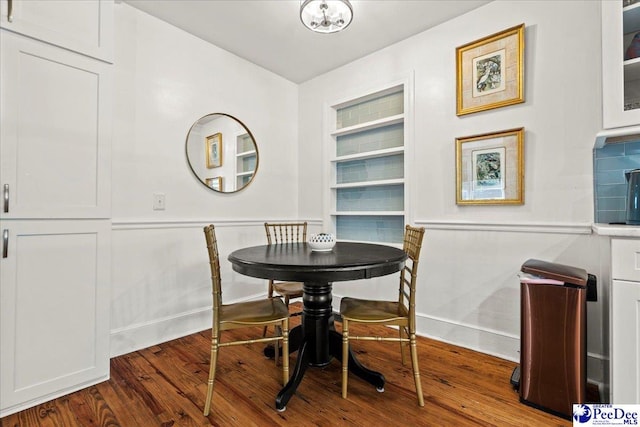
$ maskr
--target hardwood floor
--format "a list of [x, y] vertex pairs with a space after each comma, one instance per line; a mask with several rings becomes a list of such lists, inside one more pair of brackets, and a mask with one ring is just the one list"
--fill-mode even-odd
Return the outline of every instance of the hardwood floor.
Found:
[[[508, 382], [515, 363], [425, 338], [418, 339], [419, 361], [426, 406], [420, 408], [417, 404], [410, 363], [402, 367], [398, 345], [394, 343], [355, 342], [352, 347], [366, 366], [384, 373], [387, 381], [384, 393], [377, 393], [375, 388], [356, 378], [349, 379], [349, 399], [341, 399], [341, 367], [337, 361], [324, 368], [310, 368], [284, 413], [275, 411], [274, 399], [281, 386], [281, 368], [262, 356], [262, 344], [223, 348], [220, 353], [211, 413], [208, 418], [202, 415], [208, 371], [210, 332], [206, 331], [112, 359], [110, 380], [30, 409], [0, 419], [1, 427], [18, 426], [164, 426], [405, 426], [571, 426], [570, 422], [519, 403], [518, 396]], [[248, 337], [262, 332], [258, 329], [224, 332]], [[295, 365], [295, 353], [291, 358], [291, 366]]]

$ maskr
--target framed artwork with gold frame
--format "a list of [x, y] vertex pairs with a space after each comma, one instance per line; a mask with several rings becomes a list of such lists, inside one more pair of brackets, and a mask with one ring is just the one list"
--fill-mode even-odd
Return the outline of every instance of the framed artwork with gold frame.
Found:
[[456, 114], [459, 116], [524, 102], [524, 23], [456, 48], [457, 84], [457, 103]]
[[210, 169], [222, 166], [223, 162], [223, 158], [222, 133], [217, 133], [206, 137], [205, 143], [206, 167]]
[[219, 191], [223, 191], [223, 179], [222, 175], [217, 177], [210, 178], [206, 178], [206, 185], [214, 190]]
[[492, 133], [456, 138], [456, 204], [463, 205], [502, 204], [519, 205], [524, 204], [524, 161], [523, 157], [524, 133], [524, 127]]

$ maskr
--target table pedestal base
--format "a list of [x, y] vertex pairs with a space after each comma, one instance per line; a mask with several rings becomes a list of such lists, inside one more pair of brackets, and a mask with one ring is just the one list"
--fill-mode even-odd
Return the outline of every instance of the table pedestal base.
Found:
[[[289, 344], [290, 352], [298, 351], [297, 361], [289, 381], [278, 394], [276, 400], [276, 410], [284, 411], [289, 400], [295, 392], [309, 366], [316, 367], [322, 367], [328, 365], [334, 358], [342, 362], [342, 335], [335, 331], [332, 316], [332, 287], [331, 283], [305, 283], [303, 287], [303, 318], [302, 325], [296, 327], [291, 330], [289, 336]], [[349, 372], [372, 384], [379, 390], [384, 388], [385, 380], [383, 374], [367, 369], [357, 360], [351, 350], [349, 350]]]

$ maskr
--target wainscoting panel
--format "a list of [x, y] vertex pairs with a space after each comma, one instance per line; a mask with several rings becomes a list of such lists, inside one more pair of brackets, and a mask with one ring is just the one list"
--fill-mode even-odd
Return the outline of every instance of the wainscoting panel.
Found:
[[[518, 362], [520, 329], [518, 272], [525, 259], [536, 258], [581, 267], [600, 277], [600, 236], [590, 235], [590, 227], [584, 224], [485, 224], [415, 221], [427, 228], [420, 264], [417, 306], [418, 334]], [[211, 300], [210, 273], [202, 229], [209, 221], [150, 221], [142, 220], [113, 222], [111, 357], [209, 328]], [[601, 391], [608, 385], [608, 339], [607, 324], [608, 286], [606, 276], [598, 283], [599, 302], [588, 303], [588, 380], [601, 384]], [[234, 219], [215, 221], [221, 259], [225, 261], [229, 253], [238, 248], [266, 243], [262, 221]], [[333, 307], [338, 310], [340, 297], [395, 298], [397, 275], [360, 281], [334, 283]], [[243, 276], [232, 271], [230, 263], [222, 262], [223, 298], [229, 302], [250, 300], [266, 294], [266, 281]], [[309, 233], [322, 231], [321, 220], [310, 221]]]
[[[193, 333], [211, 327], [211, 280], [203, 228], [210, 223], [215, 223], [220, 255], [224, 302], [230, 303], [258, 298], [267, 295], [267, 281], [236, 274], [226, 260], [230, 252], [243, 247], [266, 244], [263, 221], [236, 219], [232, 220], [154, 221], [141, 219], [113, 222], [112, 257], [111, 344], [110, 353], [113, 357]], [[310, 221], [309, 232], [320, 232], [320, 222]], [[284, 222], [288, 219], [267, 220]]]

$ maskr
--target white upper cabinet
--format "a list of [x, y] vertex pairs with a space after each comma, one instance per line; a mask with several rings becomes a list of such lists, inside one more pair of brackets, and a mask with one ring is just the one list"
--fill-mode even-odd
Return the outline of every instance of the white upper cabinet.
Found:
[[87, 1], [69, 0], [0, 0], [0, 27], [67, 49], [109, 62], [113, 62], [114, 28], [113, 22], [114, 16], [113, 0], [91, 0]]
[[640, 1], [623, 7], [623, 0], [613, 1], [602, 1], [602, 33], [603, 127], [606, 129], [639, 125], [640, 121], [640, 34], [634, 45], [634, 36], [640, 33]]
[[2, 91], [0, 110], [0, 171], [1, 213], [3, 218], [108, 218], [110, 214], [110, 176], [112, 96], [112, 75], [109, 64], [5, 31], [0, 31], [0, 84]]

